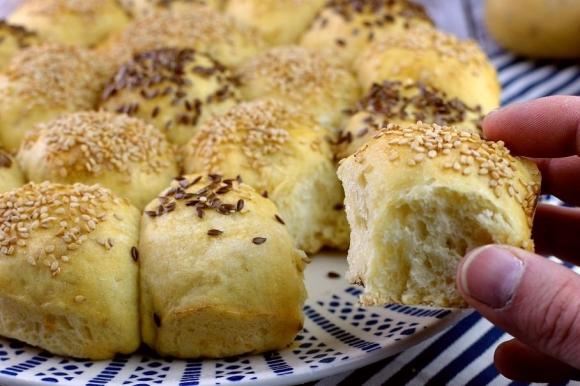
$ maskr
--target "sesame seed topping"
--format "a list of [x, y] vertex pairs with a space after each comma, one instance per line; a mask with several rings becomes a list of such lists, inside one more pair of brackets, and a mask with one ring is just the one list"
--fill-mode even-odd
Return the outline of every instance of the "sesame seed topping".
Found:
[[[53, 184], [48, 182], [38, 184], [30, 183], [20, 188], [0, 194], [0, 256], [13, 256], [16, 252], [21, 253], [27, 246], [26, 240], [38, 232], [52, 232], [53, 238], [44, 247], [33, 250], [27, 250], [28, 255], [25, 259], [33, 266], [39, 265], [48, 267], [53, 276], [58, 275], [63, 267], [61, 263], [66, 263], [71, 260], [66, 251], [78, 249], [88, 240], [88, 236], [104, 221], [106, 213], [122, 202], [116, 198], [109, 191], [97, 185], [93, 186], [88, 186], [80, 184], [68, 185]], [[84, 227], [89, 222], [93, 222], [95, 227]]]
[[53, 121], [39, 125], [38, 130], [29, 132], [24, 141], [23, 148], [30, 150], [36, 143], [43, 142], [43, 159], [48, 163], [56, 166], [61, 165], [58, 171], [61, 177], [66, 177], [74, 173], [82, 172], [94, 175], [100, 175], [108, 171], [113, 171], [123, 173], [131, 173], [137, 164], [142, 169], [150, 173], [155, 173], [171, 165], [170, 161], [173, 157], [173, 149], [158, 130], [140, 120], [121, 115], [104, 112], [82, 112], [65, 115]]
[[[506, 195], [515, 199], [522, 207], [527, 216], [530, 223], [535, 209], [537, 195], [539, 191], [539, 184], [531, 177], [526, 181], [515, 179], [517, 159], [510, 155], [509, 151], [502, 142], [485, 141], [478, 134], [464, 132], [452, 127], [425, 124], [417, 121], [417, 124], [402, 126], [392, 124], [375, 135], [375, 141], [380, 140], [386, 144], [387, 159], [391, 160], [393, 153], [402, 153], [400, 147], [404, 147], [412, 151], [411, 158], [407, 158], [407, 163], [411, 168], [422, 162], [426, 162], [425, 153], [418, 151], [419, 146], [433, 149], [427, 153], [429, 162], [436, 162], [440, 159], [443, 170], [459, 173], [465, 176], [475, 175], [479, 178], [484, 178], [497, 198]], [[355, 153], [355, 159], [361, 156], [370, 147], [364, 147]], [[450, 151], [440, 153], [435, 150], [444, 148]], [[408, 141], [401, 141], [400, 137], [412, 139]], [[538, 171], [531, 171], [532, 175]]]
[[81, 295], [77, 295], [76, 297], [75, 295], [74, 301], [77, 303], [83, 303], [87, 300], [86, 299], [85, 297]]

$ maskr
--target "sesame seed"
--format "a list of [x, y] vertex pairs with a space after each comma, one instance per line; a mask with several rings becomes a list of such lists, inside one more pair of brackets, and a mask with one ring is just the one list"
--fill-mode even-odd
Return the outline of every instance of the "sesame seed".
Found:
[[86, 299], [85, 297], [81, 295], [77, 295], [76, 297], [75, 295], [74, 301], [77, 303], [83, 303], [87, 300]]
[[280, 224], [285, 225], [285, 223], [283, 219], [277, 214], [273, 217], [275, 217], [276, 221], [278, 221]]
[[216, 229], [211, 229], [206, 233], [210, 236], [213, 237], [221, 236], [219, 235], [223, 234], [223, 231]]
[[139, 252], [137, 248], [133, 246], [131, 249], [131, 256], [133, 260], [133, 261], [138, 262], [139, 260]]

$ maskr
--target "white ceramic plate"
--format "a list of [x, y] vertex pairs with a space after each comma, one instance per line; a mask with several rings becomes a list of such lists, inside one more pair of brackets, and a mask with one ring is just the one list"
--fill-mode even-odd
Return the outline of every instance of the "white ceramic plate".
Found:
[[[302, 383], [322, 378], [366, 365], [405, 350], [457, 322], [465, 313], [457, 310], [395, 306], [364, 309], [357, 307], [358, 288], [349, 285], [344, 279], [346, 263], [343, 255], [322, 254], [315, 257], [305, 272], [309, 298], [305, 306], [305, 327], [292, 347], [282, 351], [267, 354], [219, 360], [194, 360], [190, 361], [163, 359], [145, 351], [129, 356], [121, 356], [111, 361], [94, 362], [69, 359], [58, 357], [13, 341], [0, 339], [0, 385], [16, 385], [60, 384], [65, 385], [129, 385], [133, 386], [154, 385], [198, 385], [253, 384], [274, 385]], [[330, 277], [329, 272], [336, 273], [341, 277]]]

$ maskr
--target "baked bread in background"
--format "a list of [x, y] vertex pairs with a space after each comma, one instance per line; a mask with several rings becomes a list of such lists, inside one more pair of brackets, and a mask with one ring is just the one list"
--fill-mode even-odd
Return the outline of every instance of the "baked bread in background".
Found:
[[15, 161], [13, 157], [0, 147], [0, 193], [2, 193], [24, 185], [25, 181], [22, 173], [19, 166]]
[[272, 45], [280, 45], [296, 43], [301, 34], [306, 30], [318, 12], [323, 6], [326, 0], [234, 0], [227, 3], [226, 12], [241, 22], [253, 26], [261, 32], [268, 42]]
[[180, 178], [158, 198], [148, 205], [143, 216], [139, 252], [141, 264], [141, 320], [144, 342], [161, 354], [181, 358], [222, 357], [280, 349], [289, 345], [302, 327], [303, 320], [302, 309], [306, 294], [303, 277], [305, 253], [294, 248], [293, 241], [274, 204], [249, 186], [218, 175], [193, 175]]
[[452, 125], [459, 129], [472, 133], [482, 134], [481, 127], [483, 116], [480, 107], [470, 107], [457, 98], [451, 98], [442, 90], [411, 80], [404, 81], [384, 81], [380, 84], [374, 83], [368, 93], [352, 108], [346, 112], [350, 117], [338, 141], [337, 154], [340, 159], [352, 154], [379, 131], [390, 123], [401, 124], [412, 124], [418, 121], [448, 126]]
[[9, 21], [14, 24], [23, 26], [38, 33], [45, 41], [68, 45], [73, 45], [85, 47], [92, 47], [104, 41], [110, 35], [125, 28], [131, 19], [116, 0], [22, 0], [20, 5], [9, 17]]
[[96, 360], [113, 358], [116, 353], [130, 354], [140, 345], [138, 310], [138, 265], [131, 250], [137, 245], [140, 214], [138, 210], [99, 186], [73, 185], [62, 185], [45, 182], [41, 184], [30, 184], [0, 195], [0, 318], [0, 335], [16, 339], [49, 351], [54, 354]]
[[23, 27], [9, 24], [3, 20], [0, 20], [0, 70], [3, 70], [7, 66], [14, 55], [24, 49], [34, 45], [39, 45], [40, 40], [36, 34]]
[[265, 43], [260, 33], [253, 28], [240, 23], [231, 17], [220, 13], [207, 7], [196, 7], [191, 11], [177, 11], [165, 10], [137, 20], [131, 24], [122, 32], [111, 39], [100, 48], [101, 53], [119, 65], [130, 60], [134, 54], [160, 48], [190, 48], [208, 55], [229, 67], [238, 65], [265, 49]]
[[488, 244], [504, 244], [532, 250], [531, 226], [540, 187], [540, 174], [535, 164], [529, 160], [512, 157], [501, 142], [490, 142], [483, 140], [476, 134], [460, 131], [454, 128], [419, 123], [412, 125], [391, 127], [380, 132], [353, 155], [341, 161], [338, 173], [345, 190], [345, 206], [351, 230], [351, 242], [348, 257], [350, 281], [365, 286], [361, 301], [366, 306], [376, 306], [391, 303], [432, 305], [442, 307], [465, 307], [466, 304], [456, 289], [455, 282], [457, 263], [471, 249]]
[[359, 86], [351, 73], [337, 63], [317, 52], [299, 46], [284, 46], [274, 48], [254, 57], [239, 68], [238, 74], [240, 78], [242, 95], [249, 100], [268, 98], [299, 107], [314, 116], [318, 123], [337, 134], [342, 126], [344, 118], [343, 110], [352, 106], [358, 99], [360, 95]]
[[52, 44], [29, 48], [15, 55], [7, 69], [0, 74], [0, 142], [11, 152], [17, 151], [26, 132], [34, 129], [37, 123], [49, 121], [62, 114], [69, 112], [93, 109], [104, 84], [107, 67], [96, 54], [81, 48], [60, 46]]
[[381, 39], [394, 31], [405, 32], [414, 26], [419, 25], [429, 26], [433, 24], [422, 6], [406, 0], [329, 0], [301, 39], [301, 45], [338, 59], [347, 66], [351, 66], [355, 60], [367, 46], [373, 42]]
[[576, 0], [487, 0], [485, 9], [486, 15], [485, 19], [489, 32], [498, 43], [506, 48], [519, 54], [535, 58], [580, 58], [580, 2]]
[[189, 12], [198, 6], [206, 6], [218, 10], [222, 8], [224, 4], [224, 0], [119, 0], [120, 3], [131, 16], [137, 18], [150, 16], [159, 11], [168, 9], [180, 12]]
[[34, 182], [50, 181], [64, 183], [80, 182], [91, 185], [97, 183], [111, 190], [120, 197], [125, 197], [138, 208], [142, 209], [179, 174], [174, 148], [157, 129], [139, 119], [106, 112], [83, 112], [64, 115], [54, 120], [41, 124], [26, 136], [17, 157], [27, 178]]
[[222, 116], [209, 120], [183, 149], [184, 169], [186, 173], [214, 173], [226, 175], [241, 175], [244, 182], [272, 200], [276, 205], [298, 247], [309, 253], [315, 253], [324, 246], [346, 249], [348, 242], [348, 228], [342, 205], [344, 196], [336, 174], [332, 151], [327, 140], [328, 132], [316, 124], [311, 116], [293, 107], [274, 101], [266, 100], [239, 104]]
[[123, 65], [105, 88], [101, 100], [100, 108], [138, 117], [152, 124], [165, 134], [171, 142], [181, 145], [185, 144], [192, 137], [199, 125], [212, 116], [222, 114], [239, 101], [240, 95], [237, 81], [229, 71], [222, 64], [202, 53], [189, 49], [164, 48], [138, 54], [129, 62]]
[[390, 34], [370, 45], [358, 58], [355, 65], [358, 78], [365, 91], [369, 90], [373, 83], [380, 83], [385, 80], [401, 80], [411, 79], [445, 91], [449, 97], [458, 99], [472, 108], [479, 106], [484, 114], [499, 106], [501, 90], [496, 71], [480, 47], [474, 41], [466, 40], [462, 41], [453, 36], [426, 26], [416, 26], [412, 30]]

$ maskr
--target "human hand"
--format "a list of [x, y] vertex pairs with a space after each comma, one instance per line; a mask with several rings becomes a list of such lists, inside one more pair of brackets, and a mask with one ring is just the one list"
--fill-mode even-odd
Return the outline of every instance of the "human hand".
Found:
[[[538, 255], [512, 247], [493, 245], [476, 249], [467, 254], [458, 267], [457, 286], [467, 302], [493, 323], [517, 338], [499, 345], [495, 353], [495, 366], [506, 377], [520, 381], [551, 382], [569, 379], [580, 379], [580, 276], [568, 269]], [[485, 135], [489, 140], [503, 140], [513, 154], [534, 158], [542, 174], [542, 190], [557, 197], [571, 205], [580, 205], [580, 97], [555, 96], [510, 106], [489, 115], [483, 123]], [[536, 211], [533, 232], [537, 253], [555, 256], [580, 265], [580, 209], [559, 207], [540, 204]]]

